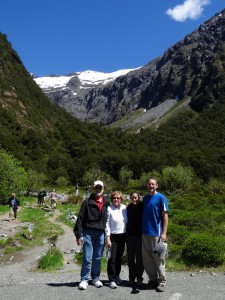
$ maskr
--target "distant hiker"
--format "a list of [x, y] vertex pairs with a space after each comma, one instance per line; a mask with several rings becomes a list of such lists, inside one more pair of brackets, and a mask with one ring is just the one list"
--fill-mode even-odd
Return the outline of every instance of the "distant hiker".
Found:
[[46, 195], [46, 191], [43, 189], [41, 189], [38, 194], [38, 205], [42, 205], [44, 202], [44, 198]]
[[12, 194], [9, 200], [8, 199], [9, 209], [9, 217], [10, 219], [13, 214], [15, 219], [17, 218], [17, 210], [19, 205], [20, 207], [20, 203], [19, 199], [16, 198], [16, 194], [14, 193], [12, 193]]
[[90, 185], [86, 185], [86, 194], [85, 199], [88, 200], [89, 196]]
[[79, 190], [78, 187], [79, 189], [79, 184], [77, 182], [75, 185], [75, 195], [78, 196], [79, 194]]
[[56, 204], [58, 197], [57, 193], [56, 193], [54, 189], [50, 194], [50, 199], [51, 207], [54, 208], [56, 207]]
[[80, 210], [74, 229], [74, 233], [76, 237], [77, 245], [80, 246], [83, 244], [83, 254], [81, 272], [81, 281], [78, 288], [81, 290], [86, 290], [90, 276], [92, 280], [92, 284], [96, 287], [99, 288], [103, 286], [102, 282], [99, 279], [100, 276], [101, 260], [103, 254], [105, 242], [105, 229], [106, 225], [107, 213], [108, 202], [103, 194], [104, 188], [103, 182], [99, 180], [94, 182], [94, 193], [92, 193], [87, 201], [83, 201]]

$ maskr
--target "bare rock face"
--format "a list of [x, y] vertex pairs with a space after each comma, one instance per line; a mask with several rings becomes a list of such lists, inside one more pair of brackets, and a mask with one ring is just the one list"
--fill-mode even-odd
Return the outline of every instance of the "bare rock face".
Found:
[[[225, 9], [204, 23], [195, 31], [167, 50], [162, 57], [157, 58], [141, 68], [134, 70], [107, 83], [100, 81], [99, 84], [83, 84], [75, 74], [63, 89], [43, 90], [53, 102], [58, 104], [64, 108], [77, 118], [91, 122], [96, 122], [104, 124], [110, 124], [128, 114], [140, 108], [148, 110], [159, 105], [168, 99], [174, 99], [178, 100], [187, 97], [192, 98], [196, 93], [209, 79], [209, 73], [215, 60], [223, 47], [225, 42]], [[190, 106], [194, 109], [199, 109], [199, 105], [191, 101]], [[213, 94], [211, 101], [216, 101], [215, 96]]]

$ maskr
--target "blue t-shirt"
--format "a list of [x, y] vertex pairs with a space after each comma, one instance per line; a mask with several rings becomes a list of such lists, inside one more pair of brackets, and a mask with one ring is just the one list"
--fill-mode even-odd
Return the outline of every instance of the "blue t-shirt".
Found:
[[153, 195], [147, 194], [143, 199], [144, 208], [143, 211], [142, 232], [142, 234], [152, 236], [160, 236], [162, 232], [162, 212], [167, 212], [169, 211], [168, 202], [166, 198], [163, 194], [157, 192], [157, 193]]

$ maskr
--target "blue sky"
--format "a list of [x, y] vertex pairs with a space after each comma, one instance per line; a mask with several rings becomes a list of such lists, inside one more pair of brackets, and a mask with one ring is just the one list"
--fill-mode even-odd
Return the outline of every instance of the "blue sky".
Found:
[[202, 23], [225, 8], [225, 0], [37, 0], [9, 0], [1, 2], [0, 32], [6, 34], [13, 47], [20, 57], [28, 71], [40, 77], [51, 74], [61, 75], [88, 70], [104, 72], [112, 72], [122, 69], [130, 69], [142, 66], [162, 54], [170, 47], [198, 28]]

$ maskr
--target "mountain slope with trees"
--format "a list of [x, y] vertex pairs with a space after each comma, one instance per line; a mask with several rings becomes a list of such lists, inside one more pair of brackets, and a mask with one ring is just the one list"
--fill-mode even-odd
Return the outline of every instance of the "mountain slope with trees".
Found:
[[77, 181], [85, 184], [86, 172], [91, 169], [97, 175], [97, 170], [109, 177], [108, 181], [118, 180], [121, 176], [121, 170], [128, 171], [129, 176], [137, 180], [144, 174], [155, 171], [160, 172], [168, 166], [174, 167], [181, 163], [184, 167], [191, 167], [197, 176], [206, 183], [211, 178], [225, 179], [225, 149], [224, 140], [225, 130], [224, 126], [225, 106], [225, 74], [224, 67], [225, 59], [224, 42], [220, 42], [220, 50], [215, 54], [213, 63], [209, 64], [203, 84], [196, 88], [189, 106], [161, 122], [157, 128], [142, 129], [139, 134], [131, 134], [115, 128], [111, 129], [95, 123], [90, 124], [76, 119], [64, 110], [50, 101], [41, 90], [24, 67], [17, 53], [12, 48], [5, 35], [0, 33], [0, 147], [20, 161], [25, 170], [34, 170], [39, 174], [44, 174], [48, 183], [55, 184], [60, 177], [73, 184]]

